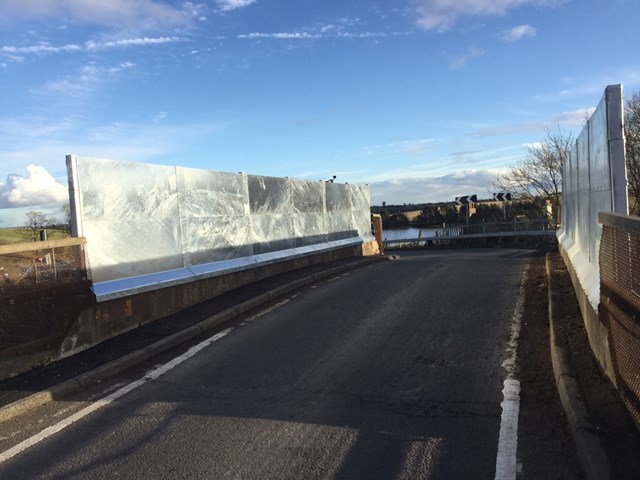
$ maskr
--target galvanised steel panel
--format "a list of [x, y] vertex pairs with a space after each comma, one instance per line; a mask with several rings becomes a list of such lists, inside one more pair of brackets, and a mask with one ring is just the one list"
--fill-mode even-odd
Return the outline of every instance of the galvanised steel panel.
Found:
[[589, 235], [590, 209], [590, 182], [589, 159], [589, 125], [587, 125], [577, 139], [577, 148], [578, 152], [577, 161], [577, 212], [576, 223], [577, 235], [576, 239], [579, 246], [585, 253], [589, 251], [589, 246], [590, 242]]
[[250, 232], [247, 217], [218, 215], [214, 217], [201, 217], [181, 218], [182, 241], [185, 267], [246, 256], [253, 254], [252, 243], [250, 239]]
[[255, 254], [264, 253], [291, 248], [295, 246], [292, 233], [293, 229], [291, 216], [282, 214], [252, 215], [251, 220], [251, 234], [250, 241], [253, 246], [253, 250]]
[[333, 239], [357, 239], [370, 232], [369, 187], [363, 186], [287, 179], [99, 159], [69, 156], [67, 162], [75, 233], [87, 237], [90, 262], [96, 282], [148, 275], [181, 268], [193, 268], [271, 252], [291, 250], [291, 255], [299, 254], [301, 248], [323, 244], [329, 249]]
[[324, 182], [314, 181], [316, 182], [301, 180], [289, 179], [290, 189], [291, 187], [292, 210], [294, 214], [303, 213], [301, 214], [313, 213], [322, 214], [324, 211], [324, 190], [325, 192]]
[[323, 242], [327, 240], [327, 231], [326, 222], [324, 214], [321, 212], [319, 213], [299, 213], [293, 216], [293, 235], [295, 242], [295, 246], [299, 246], [310, 245]]
[[242, 216], [246, 214], [245, 207], [247, 200], [244, 195], [243, 176], [238, 174], [180, 167], [176, 168], [179, 193], [180, 216], [187, 218], [198, 217], [233, 216]]
[[362, 211], [370, 211], [370, 198], [368, 186], [351, 184], [348, 186], [350, 190], [351, 199], [350, 203], [352, 207], [351, 210], [351, 224], [355, 231], [357, 231], [359, 235], [366, 235], [372, 232], [370, 215], [362, 215]]
[[84, 235], [87, 239], [87, 245], [90, 265], [94, 282], [99, 282], [183, 267], [182, 251], [180, 237], [180, 218], [153, 218], [129, 220], [84, 221]]
[[248, 187], [250, 211], [251, 215], [258, 214], [280, 214], [291, 213], [291, 201], [289, 188], [287, 180], [283, 178], [268, 177], [248, 175]]
[[327, 212], [347, 212], [351, 210], [350, 191], [348, 185], [329, 182], [325, 184], [326, 188], [326, 206]]
[[625, 157], [625, 147], [623, 123], [624, 114], [623, 103], [623, 90], [622, 85], [612, 85], [607, 87], [605, 94], [607, 102], [608, 136], [609, 155], [610, 161], [613, 209], [615, 213], [628, 214], [628, 202], [627, 175]]

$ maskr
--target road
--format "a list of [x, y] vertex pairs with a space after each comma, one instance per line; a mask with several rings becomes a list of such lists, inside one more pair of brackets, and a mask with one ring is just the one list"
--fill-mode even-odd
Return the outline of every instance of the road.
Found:
[[[172, 354], [179, 359], [150, 375], [131, 385], [146, 372], [134, 371], [71, 398], [58, 401], [16, 424], [0, 425], [0, 479], [126, 478], [253, 479], [491, 479], [496, 475], [504, 382], [510, 372], [517, 379], [513, 328], [520, 320], [521, 280], [532, 253], [526, 250], [486, 249], [402, 253], [398, 260], [378, 263], [303, 289], [258, 312], [225, 325], [211, 341]], [[557, 456], [570, 463], [573, 452], [560, 451]], [[528, 466], [519, 464], [519, 479]], [[154, 368], [172, 359], [165, 356]], [[118, 388], [132, 389], [124, 395]]]

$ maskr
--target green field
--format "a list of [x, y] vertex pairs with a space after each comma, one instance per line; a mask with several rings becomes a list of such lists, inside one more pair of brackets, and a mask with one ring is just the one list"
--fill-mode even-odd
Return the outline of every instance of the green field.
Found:
[[[25, 229], [20, 227], [13, 228], [0, 228], [0, 245], [19, 243], [30, 242], [29, 236], [25, 236]], [[61, 230], [47, 229], [47, 238], [50, 240], [56, 240], [70, 237], [67, 233]]]

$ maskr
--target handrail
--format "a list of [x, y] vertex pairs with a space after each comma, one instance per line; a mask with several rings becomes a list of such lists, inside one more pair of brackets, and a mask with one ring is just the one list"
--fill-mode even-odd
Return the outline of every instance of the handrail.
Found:
[[640, 233], [640, 217], [610, 212], [599, 212], [598, 216], [598, 220], [601, 224], [624, 230], [630, 233]]
[[6, 245], [0, 245], [0, 255], [5, 254], [9, 254], [25, 252], [48, 249], [82, 245], [86, 244], [87, 242], [86, 238], [82, 237], [76, 237], [70, 238], [55, 240], [19, 243]]

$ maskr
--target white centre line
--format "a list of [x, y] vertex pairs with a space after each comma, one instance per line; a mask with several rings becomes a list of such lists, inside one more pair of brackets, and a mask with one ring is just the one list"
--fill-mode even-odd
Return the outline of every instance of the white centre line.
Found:
[[143, 377], [123, 387], [106, 397], [95, 402], [82, 410], [35, 435], [16, 445], [7, 451], [0, 453], [0, 464], [1, 464], [38, 443], [68, 427], [79, 420], [129, 393], [142, 385], [158, 378], [172, 369], [181, 363], [192, 357], [200, 351], [231, 332], [233, 328], [229, 328], [211, 337], [192, 347], [182, 355], [159, 367], [148, 373]]

